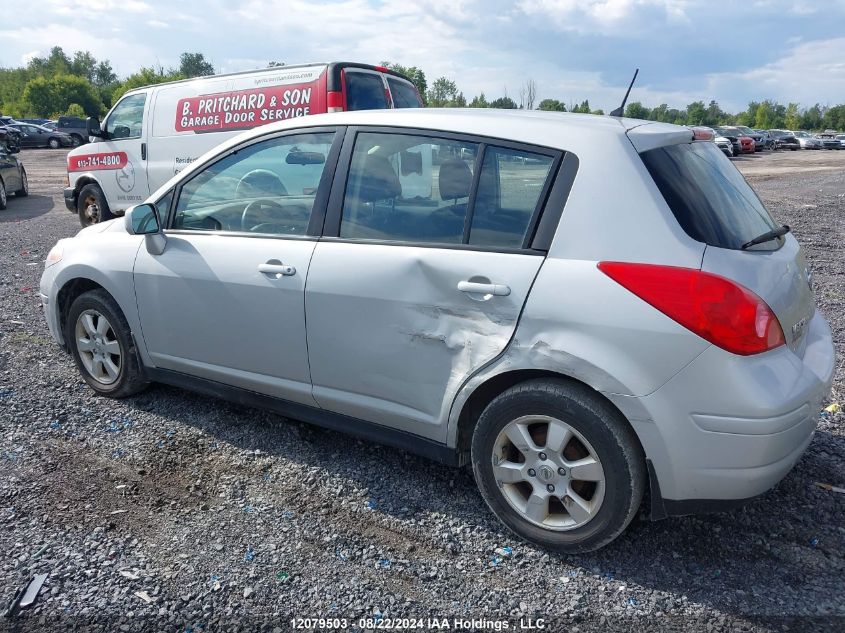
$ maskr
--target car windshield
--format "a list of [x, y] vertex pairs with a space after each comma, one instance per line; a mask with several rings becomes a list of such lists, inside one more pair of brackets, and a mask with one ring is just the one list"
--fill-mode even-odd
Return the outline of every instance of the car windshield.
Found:
[[799, 138], [809, 138], [810, 136], [807, 132], [799, 131], [800, 132], [795, 132], [794, 135], [795, 136]]
[[[653, 149], [640, 154], [644, 163], [678, 222], [690, 237], [712, 246], [730, 249], [741, 249], [742, 245], [777, 226], [760, 200], [739, 172], [714, 144], [694, 142]], [[779, 247], [779, 242], [771, 242], [775, 247]]]

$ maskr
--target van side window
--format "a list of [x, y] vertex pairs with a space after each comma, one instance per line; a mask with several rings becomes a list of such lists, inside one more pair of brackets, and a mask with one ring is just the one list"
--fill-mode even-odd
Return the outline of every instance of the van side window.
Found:
[[470, 245], [516, 248], [521, 248], [532, 217], [538, 205], [553, 163], [553, 157], [522, 151], [488, 146], [485, 151], [475, 203], [469, 241]]
[[300, 134], [261, 141], [241, 149], [212, 164], [196, 174], [181, 188], [172, 229], [207, 231], [238, 231], [282, 235], [305, 235], [328, 155], [334, 136], [333, 132], [312, 134]]
[[380, 74], [345, 71], [347, 108], [350, 112], [356, 110], [387, 109], [388, 105], [383, 82]]
[[477, 144], [427, 137], [398, 134], [363, 133], [358, 135], [353, 152], [343, 205], [340, 232], [340, 238], [370, 239], [407, 242], [457, 244], [462, 243], [468, 202], [472, 185]]
[[110, 139], [116, 140], [140, 138], [142, 134], [144, 106], [146, 98], [146, 93], [141, 93], [128, 96], [119, 102], [109, 115], [104, 128]]

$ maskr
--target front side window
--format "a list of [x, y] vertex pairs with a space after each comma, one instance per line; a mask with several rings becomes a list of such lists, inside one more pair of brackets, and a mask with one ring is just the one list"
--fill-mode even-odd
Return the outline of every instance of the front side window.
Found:
[[116, 140], [138, 138], [142, 136], [144, 107], [147, 93], [141, 93], [128, 96], [119, 102], [111, 112], [105, 124], [105, 129], [110, 139]]
[[346, 71], [345, 74], [347, 107], [348, 111], [379, 109], [387, 109], [388, 105], [383, 82], [381, 76], [375, 73], [353, 72]]
[[242, 149], [214, 163], [194, 176], [181, 188], [172, 229], [210, 231], [239, 231], [280, 235], [305, 235], [334, 134], [334, 132], [301, 134], [264, 140]]

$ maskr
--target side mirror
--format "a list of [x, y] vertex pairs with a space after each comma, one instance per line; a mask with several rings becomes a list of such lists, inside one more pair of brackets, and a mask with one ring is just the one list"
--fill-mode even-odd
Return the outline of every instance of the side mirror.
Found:
[[127, 232], [133, 235], [144, 235], [147, 251], [153, 255], [161, 255], [165, 249], [167, 240], [162, 230], [161, 220], [156, 206], [152, 204], [141, 204], [130, 208], [125, 212], [124, 221]]
[[161, 232], [161, 226], [157, 208], [151, 204], [141, 204], [130, 208], [125, 213], [124, 219], [127, 232], [134, 235], [145, 235], [157, 233]]
[[98, 117], [88, 117], [86, 120], [86, 124], [87, 132], [89, 137], [105, 138], [105, 133], [101, 130], [100, 123]]

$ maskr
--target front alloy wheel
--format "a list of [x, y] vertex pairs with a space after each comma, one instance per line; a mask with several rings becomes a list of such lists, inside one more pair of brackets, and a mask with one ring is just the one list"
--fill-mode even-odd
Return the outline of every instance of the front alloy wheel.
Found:
[[91, 377], [99, 383], [105, 385], [111, 385], [119, 378], [122, 365], [122, 354], [121, 347], [112, 326], [104, 315], [93, 309], [88, 309], [81, 313], [77, 319], [75, 330], [76, 344], [80, 359], [85, 369]]
[[562, 531], [574, 529], [586, 524], [597, 515], [604, 499], [605, 483], [604, 469], [594, 448], [578, 431], [562, 420], [548, 416], [530, 415], [515, 419], [502, 429], [496, 440], [492, 457], [493, 472], [496, 482], [509, 505], [531, 523], [550, 530]]

